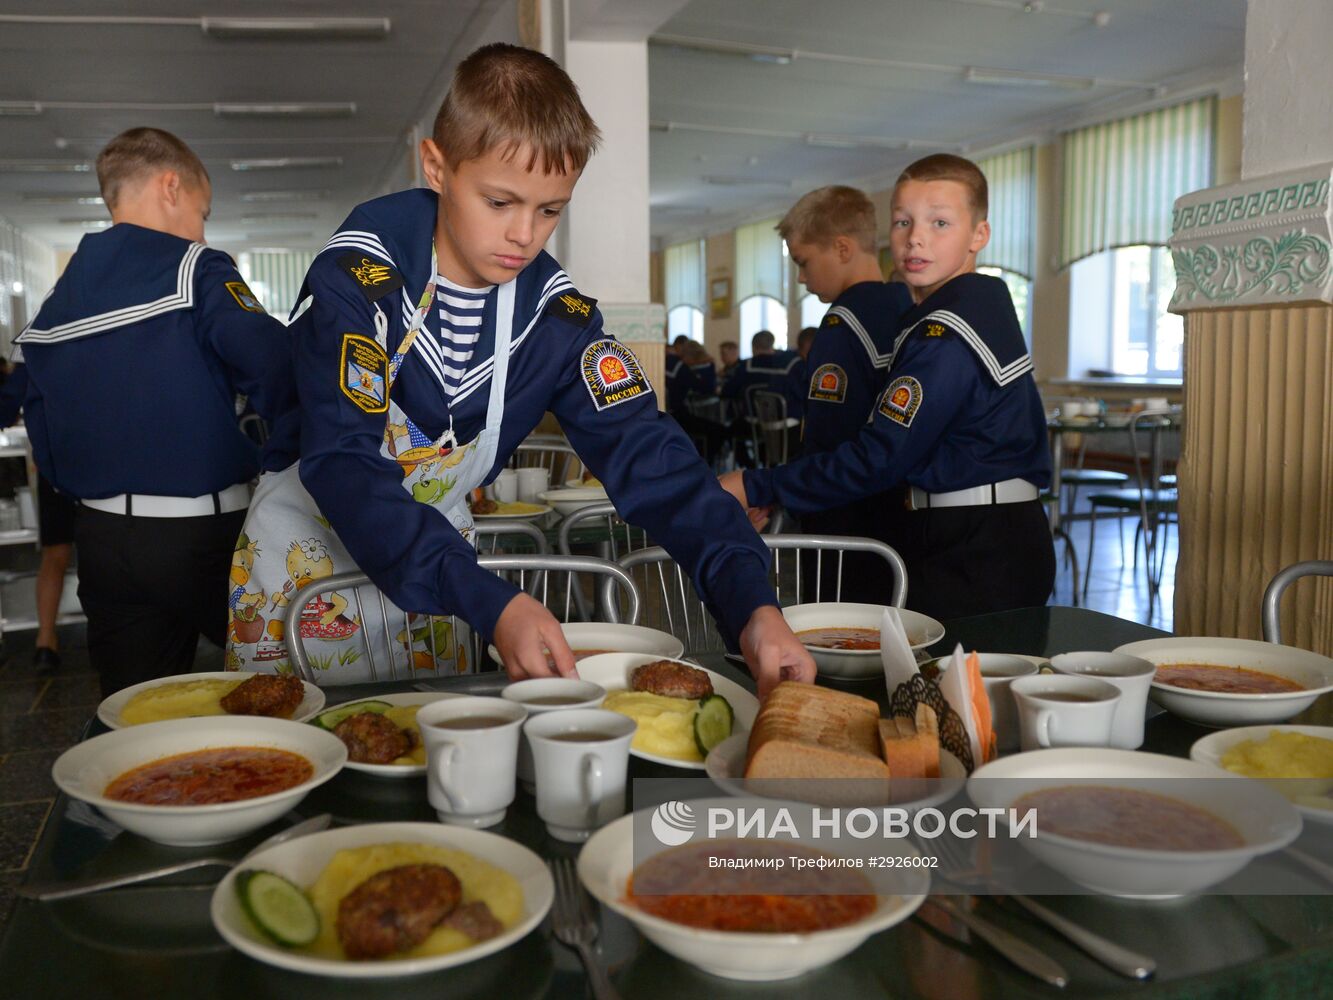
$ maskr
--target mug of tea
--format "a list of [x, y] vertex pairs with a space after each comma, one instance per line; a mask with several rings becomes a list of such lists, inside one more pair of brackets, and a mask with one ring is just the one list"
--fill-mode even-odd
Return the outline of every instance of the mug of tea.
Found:
[[514, 503], [518, 498], [518, 487], [517, 472], [512, 469], [504, 469], [497, 476], [492, 485], [493, 499], [498, 503]]
[[1121, 654], [1102, 652], [1071, 652], [1053, 656], [1050, 663], [1057, 674], [1097, 678], [1117, 688], [1122, 693], [1113, 717], [1110, 747], [1135, 750], [1143, 744], [1147, 704], [1156, 665], [1142, 658]]
[[540, 503], [539, 494], [548, 489], [550, 477], [549, 470], [543, 467], [530, 467], [516, 470], [517, 480], [517, 499], [522, 502], [531, 503]]
[[1086, 746], [1109, 746], [1114, 715], [1122, 695], [1118, 688], [1098, 678], [1051, 673], [1017, 678], [1010, 685], [1018, 713], [1021, 749], [1025, 751], [1053, 747]]
[[[978, 657], [983, 684], [991, 707], [992, 723], [998, 751], [1014, 751], [1020, 746], [1018, 718], [1015, 703], [1009, 689], [1016, 678], [1037, 674], [1038, 666], [1033, 661], [1019, 655], [991, 653], [979, 653]], [[941, 670], [947, 669], [952, 660], [950, 656], [935, 660], [936, 667]]]
[[515, 796], [515, 776], [520, 729], [528, 713], [521, 705], [500, 698], [466, 697], [435, 701], [419, 708], [417, 721], [427, 753], [427, 797], [442, 823], [485, 828], [499, 823]]
[[[597, 708], [605, 697], [605, 689], [596, 684], [575, 678], [551, 677], [526, 679], [509, 684], [501, 693], [502, 698], [522, 705], [530, 717], [555, 711]], [[534, 791], [535, 771], [531, 745], [525, 733], [520, 740], [517, 767], [518, 780], [528, 792]]]
[[552, 837], [566, 842], [582, 842], [596, 829], [623, 814], [630, 743], [637, 728], [635, 720], [615, 712], [598, 709], [579, 709], [535, 715], [524, 724], [524, 732], [531, 744], [535, 762], [537, 811]]

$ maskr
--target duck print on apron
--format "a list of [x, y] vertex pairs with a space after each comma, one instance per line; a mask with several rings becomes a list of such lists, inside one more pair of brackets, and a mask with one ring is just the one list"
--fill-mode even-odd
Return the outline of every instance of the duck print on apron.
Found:
[[[294, 595], [317, 580], [359, 570], [299, 479], [299, 463], [260, 478], [232, 563], [227, 658], [228, 669], [286, 673], [294, 670], [287, 646], [301, 641], [319, 685], [333, 685], [410, 676], [414, 670], [463, 672], [469, 669], [470, 630], [461, 619], [414, 616], [404, 628], [405, 616], [385, 597], [388, 615], [380, 614], [381, 593], [372, 586], [321, 590], [308, 597], [299, 622], [299, 636], [285, 635], [285, 620]], [[458, 445], [451, 426], [435, 442], [425, 437], [388, 393], [401, 365], [409, 360], [412, 345], [435, 298], [435, 258], [432, 252], [432, 274], [407, 333], [390, 362], [384, 391], [390, 405], [380, 454], [400, 464], [407, 494], [444, 515], [466, 540], [473, 541], [473, 521], [465, 499], [484, 482], [495, 460], [502, 425], [516, 287], [513, 281], [498, 287], [494, 363], [485, 427], [475, 439]], [[387, 323], [381, 310], [376, 317], [378, 343], [385, 348]], [[384, 617], [393, 635], [385, 635]]]

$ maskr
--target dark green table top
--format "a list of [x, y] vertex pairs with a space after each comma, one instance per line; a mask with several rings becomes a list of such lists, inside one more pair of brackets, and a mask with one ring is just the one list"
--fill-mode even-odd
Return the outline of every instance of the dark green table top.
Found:
[[[1333, 899], [1320, 896], [1212, 896], [1161, 903], [1131, 902], [1096, 896], [1051, 896], [1046, 904], [1121, 942], [1157, 957], [1160, 972], [1153, 983], [1136, 983], [1117, 977], [1004, 903], [989, 898], [978, 903], [986, 915], [1047, 950], [1070, 970], [1073, 984], [1062, 992], [1031, 979], [978, 943], [962, 944], [912, 919], [870, 939], [857, 952], [830, 966], [785, 983], [743, 984], [714, 978], [674, 959], [642, 939], [620, 916], [603, 913], [599, 948], [625, 998], [887, 997], [956, 999], [1054, 996], [1184, 998], [1224, 997], [1283, 998], [1333, 996]], [[587, 983], [575, 955], [552, 940], [546, 924], [516, 945], [486, 959], [424, 976], [372, 981], [312, 977], [268, 967], [233, 950], [212, 929], [208, 911], [215, 871], [53, 904], [19, 900], [0, 948], [0, 996], [59, 998], [143, 997], [248, 998], [502, 997], [506, 1000], [581, 998]], [[966, 648], [1045, 655], [1079, 649], [1105, 649], [1161, 633], [1138, 624], [1077, 608], [1044, 607], [951, 621], [939, 653], [961, 641]], [[61, 796], [32, 859], [28, 879], [38, 881], [130, 870], [197, 852], [159, 846], [116, 830], [85, 807]], [[423, 779], [386, 781], [347, 771], [302, 802], [300, 814], [331, 811], [339, 823], [434, 819], [425, 799]], [[577, 849], [548, 839], [528, 795], [521, 791], [499, 831], [548, 857], [577, 854]], [[1148, 722], [1146, 750], [1182, 754], [1204, 730], [1163, 714]], [[440, 688], [495, 692], [504, 682], [498, 674], [441, 679]], [[681, 773], [633, 759], [631, 778], [677, 777]], [[282, 823], [228, 847], [238, 856]], [[331, 703], [367, 694], [362, 689], [329, 689]], [[744, 681], [734, 666], [709, 659], [708, 666]]]

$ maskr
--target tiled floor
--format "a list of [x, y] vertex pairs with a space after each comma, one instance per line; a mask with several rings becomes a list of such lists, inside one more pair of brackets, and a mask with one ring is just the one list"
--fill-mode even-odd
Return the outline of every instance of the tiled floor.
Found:
[[[13, 889], [23, 877], [30, 853], [48, 815], [56, 790], [50, 778], [50, 766], [62, 750], [76, 742], [99, 702], [98, 680], [89, 667], [83, 627], [71, 626], [61, 630], [63, 668], [51, 677], [38, 676], [31, 665], [35, 632], [5, 634], [0, 652], [0, 930], [8, 919], [13, 903]], [[1126, 521], [1122, 549], [1116, 524], [1108, 519], [1097, 525], [1097, 548], [1086, 606], [1116, 616], [1147, 622], [1148, 593], [1141, 560], [1137, 570], [1132, 567], [1133, 523]], [[1151, 625], [1170, 631], [1176, 532], [1172, 528], [1168, 542], [1167, 573]], [[1074, 521], [1069, 530], [1082, 568], [1087, 556], [1088, 528], [1086, 521]], [[1071, 577], [1062, 560], [1053, 603], [1071, 604]], [[203, 670], [221, 670], [221, 653], [201, 643], [196, 667]]]

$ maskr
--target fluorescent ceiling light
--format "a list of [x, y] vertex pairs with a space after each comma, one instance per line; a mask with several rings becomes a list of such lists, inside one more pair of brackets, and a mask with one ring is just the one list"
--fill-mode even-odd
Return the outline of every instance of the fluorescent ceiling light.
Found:
[[199, 23], [204, 34], [219, 39], [340, 40], [367, 39], [382, 39], [390, 35], [391, 21], [387, 18], [285, 17], [224, 17], [218, 18], [206, 17]]
[[21, 196], [25, 202], [51, 204], [100, 205], [104, 204], [102, 197], [89, 195], [75, 194], [47, 194], [25, 193]]
[[1054, 87], [1066, 89], [1091, 89], [1096, 81], [1089, 77], [1078, 77], [1013, 70], [993, 69], [978, 67], [966, 67], [962, 78], [967, 82], [979, 84]]
[[283, 212], [279, 213], [269, 213], [262, 215], [248, 215], [241, 218], [242, 224], [263, 224], [269, 222], [302, 220], [318, 218], [317, 214], [312, 212]]
[[328, 118], [351, 117], [356, 113], [357, 105], [353, 102], [326, 103], [217, 103], [213, 105], [213, 111], [216, 116], [226, 118]]
[[40, 115], [43, 110], [41, 103], [31, 101], [0, 101], [0, 116], [33, 116]]
[[248, 232], [243, 235], [246, 240], [259, 240], [270, 241], [265, 245], [272, 246], [281, 241], [302, 241], [312, 239], [313, 235], [310, 231], [303, 232], [290, 232], [264, 233]]
[[706, 175], [700, 179], [706, 184], [717, 186], [764, 186], [790, 189], [792, 182], [788, 180], [773, 180], [731, 175]]
[[319, 201], [331, 197], [331, 192], [327, 191], [303, 190], [277, 190], [246, 192], [240, 195], [240, 201], [248, 203], [299, 202]]
[[63, 225], [72, 225], [87, 229], [101, 229], [109, 227], [111, 224], [110, 220], [102, 219], [61, 218], [57, 221]]
[[53, 173], [83, 173], [90, 172], [92, 168], [91, 164], [86, 162], [13, 159], [0, 159], [0, 172]]
[[232, 171], [246, 171], [288, 169], [300, 169], [338, 167], [342, 166], [344, 160], [338, 156], [316, 156], [304, 157], [295, 156], [287, 157], [234, 159], [229, 163]]
[[846, 149], [868, 148], [891, 149], [904, 149], [907, 145], [903, 140], [884, 137], [851, 135], [813, 134], [804, 135], [804, 142], [810, 146]]

